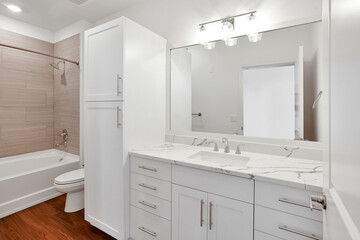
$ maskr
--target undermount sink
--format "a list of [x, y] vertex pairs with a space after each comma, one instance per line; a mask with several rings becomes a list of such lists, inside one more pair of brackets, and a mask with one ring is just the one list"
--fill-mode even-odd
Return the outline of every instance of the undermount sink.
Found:
[[247, 164], [247, 162], [251, 159], [248, 157], [243, 156], [239, 155], [235, 155], [230, 153], [208, 152], [210, 151], [199, 151], [199, 152], [188, 157], [190, 159], [192, 159], [200, 161], [204, 161], [208, 162], [221, 164], [226, 165], [239, 166], [243, 166]]

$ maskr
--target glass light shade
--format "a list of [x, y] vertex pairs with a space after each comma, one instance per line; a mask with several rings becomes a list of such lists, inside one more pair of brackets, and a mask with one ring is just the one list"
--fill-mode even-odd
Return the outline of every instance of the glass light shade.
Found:
[[231, 39], [232, 36], [234, 32], [234, 25], [229, 21], [224, 21], [222, 24], [222, 26], [221, 39], [225, 41]]
[[201, 44], [203, 45], [205, 49], [210, 50], [214, 49], [216, 45], [216, 42], [208, 42]]
[[248, 37], [249, 42], [257, 42], [261, 40], [262, 38], [262, 33], [251, 33], [253, 34], [249, 34]]
[[237, 38], [231, 38], [224, 40], [226, 46], [230, 46], [228, 47], [235, 46], [237, 43]]

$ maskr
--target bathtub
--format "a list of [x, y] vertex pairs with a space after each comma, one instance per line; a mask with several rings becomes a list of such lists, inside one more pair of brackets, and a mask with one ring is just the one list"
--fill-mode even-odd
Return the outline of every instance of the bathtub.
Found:
[[43, 151], [20, 155], [3, 158], [0, 158], [0, 218], [1, 218], [26, 208], [60, 195], [53, 187], [54, 178], [63, 173], [80, 168], [81, 164], [78, 156], [52, 149]]

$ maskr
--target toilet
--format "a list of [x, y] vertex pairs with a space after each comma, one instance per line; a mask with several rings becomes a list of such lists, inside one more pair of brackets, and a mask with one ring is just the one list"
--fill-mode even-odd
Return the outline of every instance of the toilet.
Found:
[[75, 212], [80, 210], [84, 208], [84, 168], [78, 169], [73, 171], [67, 172], [55, 178], [54, 182], [54, 186], [57, 191], [62, 193], [66, 193], [67, 195], [66, 197], [65, 212]]

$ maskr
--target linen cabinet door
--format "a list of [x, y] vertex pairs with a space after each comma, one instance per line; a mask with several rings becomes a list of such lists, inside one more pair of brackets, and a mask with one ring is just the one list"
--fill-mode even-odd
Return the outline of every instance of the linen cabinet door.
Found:
[[206, 240], [207, 236], [207, 193], [176, 185], [172, 184], [172, 240]]
[[122, 234], [123, 219], [124, 190], [123, 157], [122, 103], [114, 102], [89, 102], [85, 104], [85, 119], [84, 142], [85, 182], [85, 218], [93, 225], [113, 236], [117, 238]]
[[253, 240], [253, 205], [251, 204], [211, 194], [208, 194], [208, 240]]
[[89, 30], [85, 32], [85, 67], [84, 77], [85, 101], [118, 101], [123, 100], [123, 30], [123, 20], [115, 20]]

